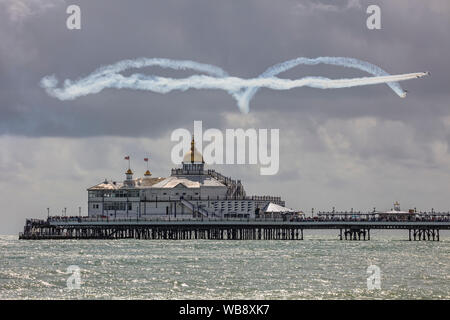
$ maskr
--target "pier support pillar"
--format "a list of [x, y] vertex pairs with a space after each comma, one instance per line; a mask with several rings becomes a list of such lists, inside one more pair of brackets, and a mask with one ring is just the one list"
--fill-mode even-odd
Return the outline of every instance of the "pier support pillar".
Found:
[[[439, 229], [429, 228], [422, 228], [418, 229], [409, 229], [409, 242], [413, 238], [414, 241], [438, 241], [440, 240], [439, 235]], [[411, 236], [412, 233], [412, 238]]]
[[345, 239], [346, 240], [361, 241], [370, 240], [370, 229], [366, 228], [361, 229], [351, 228], [347, 228], [343, 229], [340, 229], [339, 238], [341, 240]]

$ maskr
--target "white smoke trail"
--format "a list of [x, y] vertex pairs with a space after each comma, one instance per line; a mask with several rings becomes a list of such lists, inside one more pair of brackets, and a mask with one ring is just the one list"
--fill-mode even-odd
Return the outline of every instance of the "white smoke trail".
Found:
[[[300, 65], [315, 65], [322, 64], [333, 65], [357, 69], [364, 71], [375, 76], [389, 76], [388, 73], [379, 67], [368, 62], [352, 58], [342, 57], [326, 57], [310, 58], [300, 57], [295, 59], [294, 59], [277, 64], [269, 68], [259, 76], [260, 78], [267, 77], [272, 77]], [[238, 102], [238, 107], [246, 113], [249, 111], [249, 103], [259, 88], [257, 87], [251, 87], [253, 88], [248, 88], [243, 92], [236, 93], [233, 95]], [[398, 82], [390, 82], [386, 84], [398, 95], [403, 98], [406, 96], [406, 92], [401, 88]]]
[[[299, 58], [281, 63], [271, 67], [257, 78], [245, 79], [229, 76], [225, 71], [218, 67], [191, 61], [141, 58], [133, 60], [124, 60], [114, 64], [100, 68], [89, 75], [74, 82], [66, 78], [62, 88], [57, 88], [58, 81], [54, 75], [42, 78], [41, 85], [49, 95], [62, 100], [70, 100], [82, 96], [99, 92], [106, 88], [145, 90], [160, 93], [166, 93], [176, 90], [185, 91], [189, 89], [218, 89], [225, 90], [237, 100], [239, 109], [244, 113], [248, 113], [250, 101], [259, 88], [263, 87], [278, 90], [286, 90], [305, 86], [322, 89], [339, 88], [344, 88], [385, 83], [402, 98], [406, 94], [397, 82], [422, 77], [429, 73], [414, 73], [395, 75], [390, 75], [380, 68], [367, 62], [351, 58], [333, 57], [320, 57], [315, 59]], [[276, 75], [299, 65], [315, 65], [317, 64], [325, 64], [341, 66], [358, 69], [374, 75], [374, 77], [367, 77], [344, 79], [332, 79], [321, 77], [306, 77], [294, 80], [277, 78]], [[186, 78], [176, 79], [135, 73], [129, 76], [125, 76], [119, 73], [128, 69], [156, 66], [178, 70], [191, 69], [208, 75], [194, 75]]]

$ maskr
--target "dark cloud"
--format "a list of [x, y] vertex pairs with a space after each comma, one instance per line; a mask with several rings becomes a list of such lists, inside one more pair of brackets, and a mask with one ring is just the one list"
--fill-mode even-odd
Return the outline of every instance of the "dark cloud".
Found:
[[[252, 110], [260, 112], [276, 107], [288, 117], [292, 109], [301, 109], [305, 114], [320, 117], [347, 117], [375, 114], [387, 118], [396, 117], [397, 110], [414, 109], [406, 113], [401, 112], [405, 118], [423, 117], [423, 102], [439, 100], [426, 107], [430, 118], [449, 113], [445, 101], [448, 97], [449, 67], [445, 60], [450, 50], [447, 38], [449, 6], [443, 1], [434, 1], [430, 7], [419, 1], [410, 1], [403, 7], [388, 1], [378, 1], [382, 9], [382, 31], [369, 31], [365, 26], [367, 1], [264, 1], [167, 1], [161, 2], [135, 1], [131, 7], [120, 1], [76, 1], [82, 9], [82, 31], [70, 31], [65, 28], [65, 3], [56, 0], [53, 6], [40, 10], [23, 18], [20, 22], [10, 20], [11, 11], [5, 10], [0, 13], [1, 39], [14, 48], [0, 47], [1, 65], [0, 84], [2, 88], [1, 105], [0, 133], [34, 136], [88, 136], [105, 135], [138, 136], [160, 135], [187, 120], [202, 119], [218, 124], [217, 112], [238, 111], [234, 99], [219, 91], [192, 91], [163, 95], [146, 92], [108, 90], [72, 101], [60, 101], [46, 95], [38, 84], [43, 75], [54, 74], [60, 79], [75, 79], [91, 72], [100, 66], [123, 59], [144, 56], [194, 60], [218, 65], [233, 75], [247, 77], [258, 75], [270, 65], [299, 56], [339, 55], [355, 57], [375, 63], [392, 73], [431, 71], [433, 76], [424, 80], [401, 83], [411, 92], [407, 99], [401, 100], [384, 85], [369, 87], [325, 91], [307, 88], [278, 92], [262, 89], [251, 103]], [[333, 76], [356, 76], [360, 72], [320, 66], [316, 67], [300, 67], [281, 75], [294, 78], [309, 74]], [[161, 72], [149, 67], [148, 72]]]

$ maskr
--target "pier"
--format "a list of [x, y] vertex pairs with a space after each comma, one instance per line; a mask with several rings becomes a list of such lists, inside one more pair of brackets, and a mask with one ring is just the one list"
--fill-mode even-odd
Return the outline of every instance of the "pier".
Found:
[[323, 220], [307, 219], [290, 220], [261, 218], [245, 219], [201, 218], [179, 219], [174, 218], [162, 219], [120, 219], [77, 217], [50, 217], [46, 220], [32, 219], [27, 219], [23, 232], [19, 234], [19, 239], [132, 239], [161, 240], [184, 240], [197, 239], [220, 240], [304, 240], [304, 230], [337, 230], [337, 236], [340, 240], [367, 241], [371, 239], [371, 230], [408, 230], [409, 241], [440, 241], [440, 230], [450, 230], [450, 220], [448, 214], [439, 219], [411, 221], [389, 221], [371, 220], [357, 221], [349, 219], [341, 220], [321, 219]]

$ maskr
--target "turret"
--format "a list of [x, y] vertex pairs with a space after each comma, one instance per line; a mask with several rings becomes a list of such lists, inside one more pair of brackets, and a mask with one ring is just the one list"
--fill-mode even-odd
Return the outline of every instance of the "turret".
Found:
[[146, 161], [147, 169], [144, 175], [144, 179], [146, 178], [150, 178], [151, 174], [151, 173], [148, 168], [148, 164], [149, 158], [148, 157], [144, 158], [145, 163]]
[[133, 173], [130, 167], [130, 157], [126, 155], [125, 160], [128, 160], [128, 170], [125, 172], [126, 178], [124, 182], [124, 185], [130, 186], [134, 185], [133, 177]]
[[195, 142], [193, 137], [191, 143], [191, 148], [189, 152], [185, 154], [185, 155], [182, 162], [182, 168], [183, 174], [203, 174], [204, 166], [204, 160], [202, 155], [195, 147]]
[[133, 176], [133, 173], [130, 168], [126, 171], [125, 175], [126, 173], [126, 181], [128, 181], [132, 180]]

